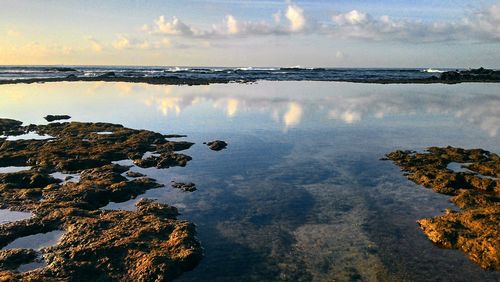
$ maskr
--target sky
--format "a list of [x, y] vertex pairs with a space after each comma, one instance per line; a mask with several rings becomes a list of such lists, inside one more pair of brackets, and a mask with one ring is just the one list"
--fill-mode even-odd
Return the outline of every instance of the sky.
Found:
[[135, 0], [84, 1], [66, 0], [0, 0], [0, 65], [144, 65], [167, 66], [235, 66], [370, 67], [479, 67], [500, 68], [500, 0], [353, 0], [349, 1], [331, 0], [302, 1], [260, 0], [157, 1]]

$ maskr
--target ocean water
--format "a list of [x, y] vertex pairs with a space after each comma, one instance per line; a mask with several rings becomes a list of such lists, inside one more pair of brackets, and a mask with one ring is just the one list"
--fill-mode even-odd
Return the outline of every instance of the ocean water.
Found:
[[[148, 197], [178, 207], [182, 218], [195, 222], [206, 255], [197, 268], [182, 275], [178, 281], [449, 281], [499, 281], [499, 272], [486, 272], [473, 263], [460, 251], [442, 249], [433, 245], [419, 229], [416, 220], [441, 214], [447, 208], [453, 207], [447, 196], [434, 193], [407, 180], [394, 164], [379, 159], [395, 149], [423, 150], [429, 146], [455, 146], [500, 152], [500, 93], [498, 84], [481, 83], [452, 85], [391, 85], [306, 81], [260, 81], [252, 84], [217, 84], [205, 86], [173, 86], [121, 83], [87, 82], [0, 85], [0, 112], [2, 117], [18, 119], [28, 123], [45, 123], [43, 116], [50, 114], [70, 114], [73, 121], [100, 121], [118, 123], [134, 128], [144, 128], [168, 134], [188, 134], [187, 138], [178, 139], [193, 141], [196, 145], [184, 152], [194, 158], [187, 166], [161, 170], [132, 168], [164, 183], [166, 187], [151, 190], [141, 197]], [[171, 180], [195, 182], [198, 190], [191, 194], [169, 187]], [[228, 149], [218, 152], [210, 151], [202, 142], [217, 139], [229, 142]], [[136, 200], [111, 204], [107, 208], [132, 209]]]
[[80, 77], [95, 77], [112, 72], [118, 77], [170, 77], [194, 79], [221, 79], [231, 81], [251, 80], [292, 81], [329, 81], [374, 80], [382, 79], [387, 80], [416, 79], [435, 77], [447, 69], [390, 69], [356, 68], [315, 68], [291, 67], [287, 68], [279, 67], [243, 67], [238, 68], [220, 67], [149, 67], [97, 66], [62, 66], [58, 67], [50, 66], [0, 66], [0, 80], [44, 78], [64, 78], [70, 75]]

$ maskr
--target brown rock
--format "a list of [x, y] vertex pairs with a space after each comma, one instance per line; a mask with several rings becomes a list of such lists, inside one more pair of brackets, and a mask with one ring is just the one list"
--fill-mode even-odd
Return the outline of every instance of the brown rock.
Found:
[[[483, 175], [495, 177], [499, 175], [500, 159], [496, 154], [479, 149], [472, 149], [468, 150], [450, 147], [443, 148], [430, 147], [427, 153], [418, 153], [410, 151], [397, 151], [387, 154], [387, 158], [391, 160], [400, 167], [407, 175], [408, 179], [440, 193], [454, 196], [450, 200], [463, 210], [457, 212], [447, 211], [446, 214], [429, 219], [420, 219], [418, 223], [428, 238], [440, 247], [458, 249], [468, 254], [470, 259], [485, 269], [494, 270], [500, 270], [500, 180], [488, 178]], [[447, 165], [452, 162], [465, 163], [472, 163], [466, 167], [474, 173], [456, 172], [447, 169]]]

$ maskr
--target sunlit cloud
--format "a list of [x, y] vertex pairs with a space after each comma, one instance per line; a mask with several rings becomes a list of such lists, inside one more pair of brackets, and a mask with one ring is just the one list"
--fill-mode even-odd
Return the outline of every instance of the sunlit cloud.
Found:
[[239, 32], [237, 20], [231, 15], [228, 15], [226, 18], [227, 29], [229, 34], [236, 34]]
[[246, 21], [240, 20], [232, 15], [227, 15], [222, 22], [222, 24], [213, 24], [206, 28], [198, 28], [191, 25], [174, 16], [169, 20], [163, 14], [156, 19], [152, 25], [146, 24], [142, 26], [141, 30], [149, 34], [163, 35], [168, 36], [182, 36], [190, 38], [224, 38], [228, 36], [248, 36], [271, 35], [285, 35], [299, 32], [304, 30], [306, 26], [306, 19], [302, 8], [295, 4], [290, 2], [287, 7], [285, 15], [287, 22], [284, 26], [281, 20], [281, 10], [271, 15], [272, 21]]
[[90, 48], [96, 53], [98, 53], [102, 52], [104, 48], [102, 44], [97, 40], [91, 37], [88, 37], [87, 40], [90, 44]]
[[303, 13], [303, 9], [302, 9], [298, 6], [294, 4], [291, 4], [287, 6], [286, 17], [289, 21], [291, 30], [295, 32], [297, 31], [301, 31], [305, 26], [306, 22], [306, 20]]
[[284, 15], [280, 10], [270, 15], [272, 20], [248, 21], [238, 19], [232, 15], [227, 15], [221, 24], [211, 24], [206, 28], [193, 26], [174, 16], [169, 20], [163, 15], [154, 21], [153, 25], [144, 25], [142, 29], [150, 34], [160, 34], [168, 36], [181, 36], [193, 38], [222, 38], [236, 36], [291, 35], [295, 34], [310, 35], [329, 35], [333, 38], [351, 38], [376, 41], [387, 40], [424, 43], [433, 42], [465, 40], [496, 41], [500, 40], [500, 5], [490, 6], [464, 16], [461, 20], [450, 22], [428, 22], [412, 19], [395, 19], [386, 15], [375, 17], [366, 12], [359, 10], [353, 10], [343, 13], [338, 12], [333, 14], [330, 22], [320, 24], [318, 19], [307, 20], [303, 8], [294, 3], [288, 2]]

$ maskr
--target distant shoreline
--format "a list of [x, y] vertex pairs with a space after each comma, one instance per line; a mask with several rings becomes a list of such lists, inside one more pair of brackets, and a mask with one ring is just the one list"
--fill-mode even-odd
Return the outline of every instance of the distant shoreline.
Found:
[[19, 84], [47, 83], [54, 82], [114, 82], [143, 83], [157, 85], [203, 85], [216, 84], [239, 83], [251, 83], [261, 81], [312, 81], [335, 82], [368, 83], [366, 84], [448, 84], [471, 83], [499, 83], [500, 79], [491, 79], [473, 78], [454, 80], [445, 80], [435, 77], [419, 79], [290, 79], [284, 80], [262, 79], [237, 79], [239, 80], [216, 78], [218, 79], [196, 79], [169, 77], [71, 77], [69, 78], [38, 78], [22, 79], [0, 80], [0, 85]]
[[246, 70], [237, 69], [231, 70], [174, 70], [169, 75], [165, 75], [165, 70], [155, 70], [153, 75], [150, 70], [131, 70], [117, 69], [112, 71], [106, 70], [96, 70], [65, 68], [60, 67], [38, 70], [29, 70], [37, 75], [44, 74], [49, 75], [58, 74], [57, 76], [47, 77], [33, 77], [25, 76], [22, 70], [10, 70], [5, 73], [9, 75], [17, 75], [10, 79], [3, 79], [0, 75], [0, 85], [5, 84], [60, 82], [118, 82], [143, 83], [161, 85], [200, 85], [232, 83], [250, 83], [260, 81], [325, 81], [382, 84], [431, 84], [435, 83], [454, 84], [467, 82], [494, 83], [500, 82], [500, 71], [482, 68], [466, 70], [442, 71], [435, 70], [440, 74], [422, 76], [420, 72], [413, 70], [396, 70], [388, 71], [380, 70], [374, 71], [370, 70], [353, 72], [345, 70], [340, 72], [337, 70], [317, 69], [286, 68], [263, 70], [250, 69]]

